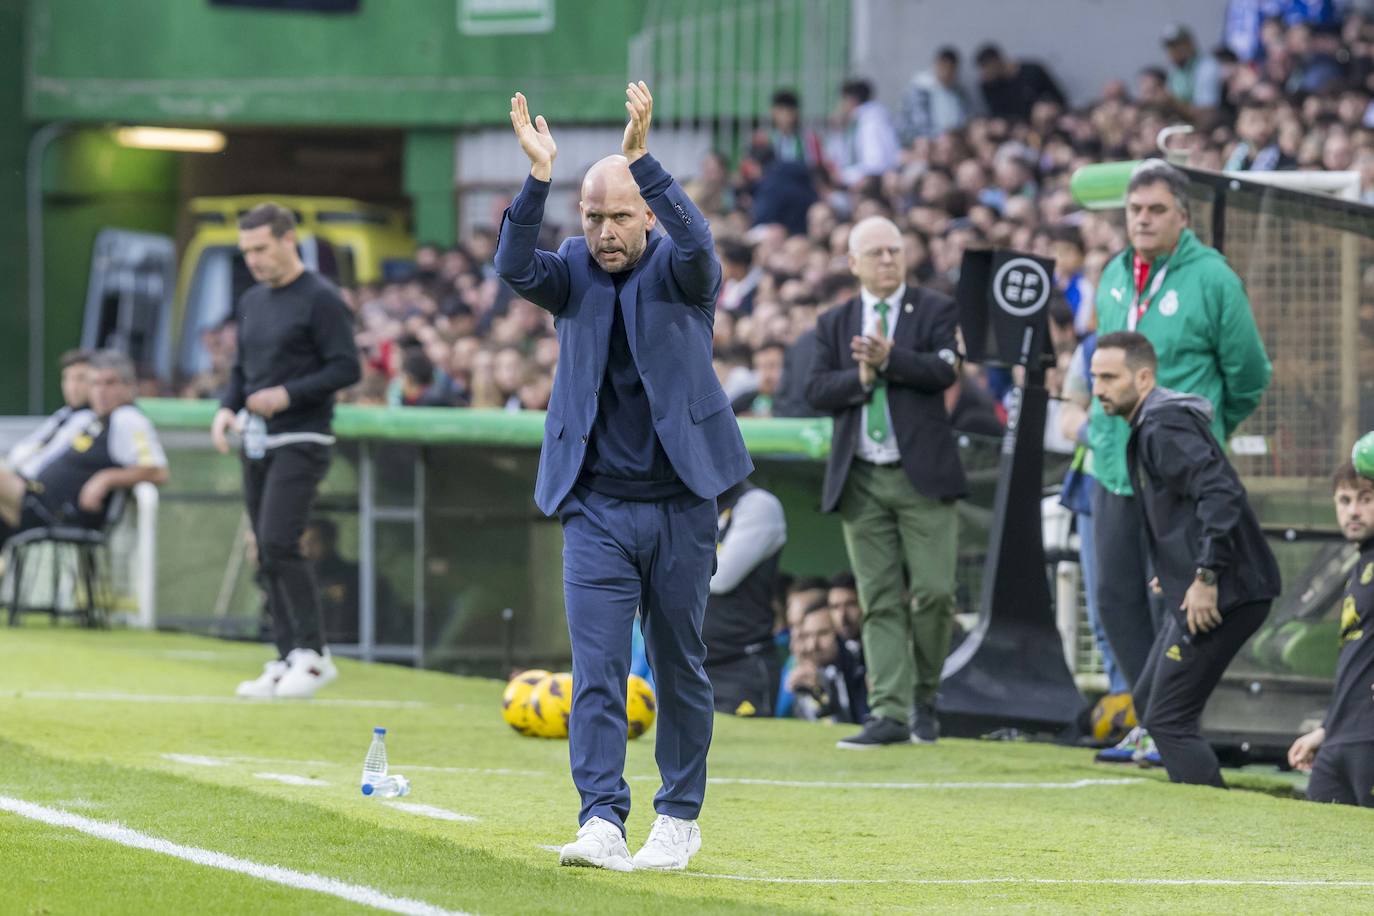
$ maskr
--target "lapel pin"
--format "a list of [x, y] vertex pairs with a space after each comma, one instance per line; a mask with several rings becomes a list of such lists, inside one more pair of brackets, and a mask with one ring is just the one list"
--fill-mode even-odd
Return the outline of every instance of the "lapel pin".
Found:
[[907, 313], [913, 313], [913, 306], [910, 302], [905, 305], [904, 311]]

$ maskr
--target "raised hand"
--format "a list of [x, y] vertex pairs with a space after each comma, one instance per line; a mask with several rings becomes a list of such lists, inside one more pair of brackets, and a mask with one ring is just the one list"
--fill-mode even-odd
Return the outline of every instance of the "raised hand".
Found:
[[626, 106], [630, 118], [626, 127], [622, 143], [622, 151], [628, 160], [632, 163], [647, 153], [647, 137], [651, 121], [653, 100], [647, 86], [642, 80], [628, 85], [626, 92], [627, 99]]
[[511, 99], [510, 121], [523, 150], [532, 163], [531, 176], [547, 182], [551, 179], [552, 164], [557, 154], [557, 146], [551, 135], [546, 119], [541, 115], [531, 122], [526, 98], [518, 91]]

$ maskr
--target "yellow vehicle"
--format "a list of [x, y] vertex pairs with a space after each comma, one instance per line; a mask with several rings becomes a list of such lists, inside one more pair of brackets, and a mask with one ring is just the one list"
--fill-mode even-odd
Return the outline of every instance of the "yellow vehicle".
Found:
[[231, 315], [234, 303], [253, 281], [238, 250], [237, 218], [260, 203], [271, 201], [292, 209], [298, 224], [297, 234], [304, 263], [343, 286], [372, 283], [403, 276], [414, 256], [415, 244], [402, 211], [346, 198], [275, 195], [247, 195], [243, 196], [194, 198], [188, 203], [193, 222], [192, 234], [180, 261], [173, 310], [173, 331], [177, 349], [174, 365], [184, 378], [209, 368], [209, 356], [202, 342], [204, 333], [215, 328]]

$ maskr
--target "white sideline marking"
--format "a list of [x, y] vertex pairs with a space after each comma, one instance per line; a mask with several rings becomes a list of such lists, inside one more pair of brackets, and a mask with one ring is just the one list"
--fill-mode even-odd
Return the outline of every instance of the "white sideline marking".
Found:
[[[1115, 786], [1135, 784], [1148, 781], [1142, 778], [1096, 779], [1082, 779], [1071, 782], [856, 782], [834, 781], [798, 781], [745, 778], [708, 778], [708, 783], [719, 785], [752, 785], [806, 788], [852, 788], [914, 790], [975, 789], [1002, 789], [1007, 790], [1036, 789], [1069, 790], [1098, 786]], [[640, 779], [659, 777], [636, 777]]]
[[273, 781], [296, 786], [326, 786], [331, 785], [326, 781], [289, 774], [269, 773], [254, 773], [254, 777], [259, 779]]
[[161, 755], [164, 759], [184, 764], [208, 767], [218, 767], [226, 765], [226, 761], [217, 758], [198, 755], [171, 753], [165, 753]]
[[542, 850], [561, 853], [562, 847], [557, 845], [543, 844], [539, 844], [538, 848]]
[[1048, 885], [1129, 886], [1161, 887], [1165, 886], [1298, 887], [1349, 889], [1356, 888], [1374, 888], [1374, 880], [1281, 879], [1153, 878], [1044, 878], [998, 877], [959, 879], [936, 879], [903, 878], [881, 879], [801, 878], [733, 875], [680, 871], [680, 875], [687, 877], [761, 883], [813, 885], [858, 885], [897, 884], [919, 886], [955, 886], [1017, 884]]
[[[277, 703], [270, 700], [255, 700], [224, 696], [166, 695], [109, 692], [24, 691], [17, 691], [9, 695], [15, 699], [32, 699], [66, 701], [95, 701], [208, 705], [257, 706], [288, 708], [297, 701]], [[329, 698], [315, 698], [302, 705], [398, 709], [421, 709], [430, 708], [430, 704], [420, 701], [405, 701]]]
[[175, 857], [195, 864], [237, 873], [298, 889], [317, 892], [381, 910], [412, 916], [470, 916], [464, 913], [447, 910], [420, 900], [393, 896], [377, 889], [315, 874], [301, 872], [279, 866], [263, 864], [200, 848], [182, 845], [137, 831], [117, 823], [98, 821], [64, 811], [0, 795], [0, 810], [54, 826], [68, 828], [125, 846]]
[[401, 811], [445, 821], [478, 822], [478, 817], [462, 814], [437, 807], [428, 805], [395, 801], [385, 801], [386, 805]]

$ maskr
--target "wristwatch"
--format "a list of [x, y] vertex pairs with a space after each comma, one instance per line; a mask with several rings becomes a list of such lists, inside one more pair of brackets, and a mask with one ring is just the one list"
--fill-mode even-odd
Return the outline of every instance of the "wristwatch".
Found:
[[1195, 579], [1207, 586], [1216, 586], [1217, 582], [1217, 575], [1216, 571], [1205, 567], [1198, 567], [1195, 571]]

